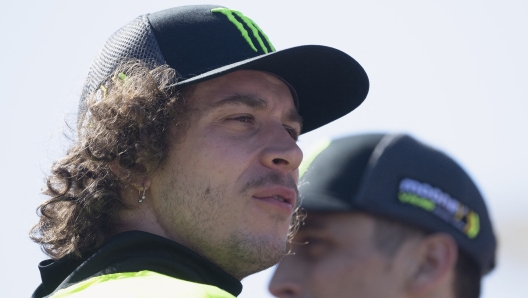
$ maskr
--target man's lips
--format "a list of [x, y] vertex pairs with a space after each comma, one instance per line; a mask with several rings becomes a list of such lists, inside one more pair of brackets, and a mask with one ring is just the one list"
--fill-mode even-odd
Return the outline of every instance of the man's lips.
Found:
[[294, 189], [282, 186], [272, 186], [260, 188], [255, 191], [252, 196], [257, 199], [265, 200], [271, 202], [276, 202], [282, 205], [289, 205], [292, 210], [294, 206], [296, 206], [297, 197], [297, 193]]

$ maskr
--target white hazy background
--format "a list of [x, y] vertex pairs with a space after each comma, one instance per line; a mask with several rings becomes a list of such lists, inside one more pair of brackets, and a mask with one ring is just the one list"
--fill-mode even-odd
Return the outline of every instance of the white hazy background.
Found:
[[[499, 240], [498, 267], [484, 280], [483, 297], [526, 297], [526, 283], [528, 275], [528, 221], [525, 215], [528, 205], [527, 174], [528, 78], [527, 1], [424, 0], [408, 1], [225, 1], [219, 4], [241, 11], [258, 23], [278, 49], [304, 44], [323, 44], [341, 49], [359, 61], [370, 77], [371, 90], [365, 103], [352, 113], [325, 127], [302, 136], [298, 144], [306, 151], [317, 138], [345, 136], [352, 133], [373, 132], [406, 132], [446, 152], [460, 162], [476, 181], [487, 200]], [[0, 215], [1, 252], [0, 297], [28, 297], [40, 282], [37, 264], [45, 257], [27, 235], [30, 228], [37, 220], [35, 209], [45, 199], [39, 193], [52, 161], [63, 155], [69, 142], [62, 136], [65, 118], [74, 119], [83, 81], [93, 58], [110, 35], [138, 15], [180, 5], [204, 3], [195, 1], [100, 1], [4, 1], [0, 3], [1, 60], [0, 69], [0, 192], [1, 196]], [[242, 297], [270, 297], [266, 290], [273, 268], [245, 279]]]

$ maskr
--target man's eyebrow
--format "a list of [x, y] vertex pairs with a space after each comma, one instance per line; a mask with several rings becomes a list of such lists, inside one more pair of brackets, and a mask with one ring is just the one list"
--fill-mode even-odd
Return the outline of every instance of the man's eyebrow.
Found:
[[292, 109], [288, 112], [287, 117], [288, 121], [295, 122], [297, 122], [298, 123], [300, 127], [300, 131], [302, 131], [303, 118], [302, 120], [302, 118], [296, 109]]
[[260, 110], [265, 109], [269, 104], [264, 100], [253, 96], [247, 95], [236, 94], [231, 96], [230, 96], [219, 101], [211, 105], [210, 109], [218, 108], [227, 105], [244, 105]]

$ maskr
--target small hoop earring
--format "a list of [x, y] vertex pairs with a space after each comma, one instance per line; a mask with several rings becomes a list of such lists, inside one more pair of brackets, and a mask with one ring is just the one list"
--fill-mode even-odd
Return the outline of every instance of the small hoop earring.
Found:
[[145, 192], [146, 192], [146, 188], [144, 188], [143, 191], [138, 191], [139, 195], [139, 197], [138, 202], [141, 203], [146, 199]]

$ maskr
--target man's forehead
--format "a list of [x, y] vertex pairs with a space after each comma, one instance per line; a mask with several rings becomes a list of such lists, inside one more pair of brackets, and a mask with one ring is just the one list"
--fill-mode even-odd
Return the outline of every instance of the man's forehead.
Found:
[[262, 73], [266, 73], [274, 77], [279, 80], [283, 83], [289, 88], [293, 101], [295, 108], [298, 112], [299, 108], [299, 102], [296, 90], [295, 89], [290, 83], [278, 75], [273, 73], [268, 72], [264, 72]]
[[360, 212], [312, 212], [308, 211], [307, 216], [300, 230], [306, 229], [307, 230], [319, 230], [330, 229], [336, 227], [344, 228], [348, 227], [352, 228], [356, 225], [368, 221], [374, 221], [374, 217], [368, 214]]
[[290, 97], [292, 98], [297, 109], [296, 98], [296, 93], [294, 88], [289, 83], [278, 76], [272, 73], [262, 71], [250, 70], [238, 70], [233, 72], [208, 80], [195, 84], [193, 89], [199, 89], [203, 92], [211, 91], [220, 92], [224, 90], [230, 90], [234, 88], [241, 90], [245, 90], [244, 93], [249, 93], [249, 90], [255, 88], [260, 85], [265, 85], [270, 92], [278, 92], [278, 90], [285, 91], [288, 87]]

